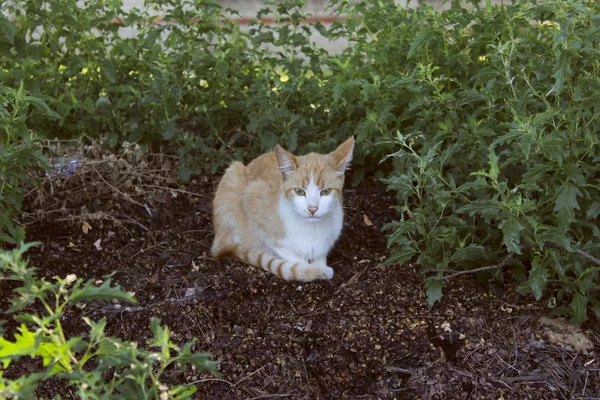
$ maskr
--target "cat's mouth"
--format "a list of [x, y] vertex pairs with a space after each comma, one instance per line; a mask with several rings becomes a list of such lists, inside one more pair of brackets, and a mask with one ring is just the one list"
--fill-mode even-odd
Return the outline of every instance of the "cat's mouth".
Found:
[[305, 218], [309, 221], [314, 222], [321, 220], [321, 216], [309, 215]]

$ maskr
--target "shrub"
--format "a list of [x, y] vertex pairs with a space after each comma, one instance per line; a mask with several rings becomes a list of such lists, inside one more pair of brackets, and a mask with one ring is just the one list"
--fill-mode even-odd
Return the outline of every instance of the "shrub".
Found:
[[28, 187], [38, 183], [37, 175], [42, 171], [48, 169], [48, 164], [39, 144], [39, 137], [27, 127], [27, 120], [36, 116], [42, 116], [49, 119], [59, 117], [56, 113], [52, 112], [44, 101], [39, 98], [29, 95], [23, 90], [22, 81], [17, 90], [0, 86], [0, 244], [5, 243], [15, 244], [20, 241], [24, 240], [24, 229], [12, 221], [20, 212], [24, 194]]
[[328, 149], [352, 133], [351, 125], [338, 126], [345, 116], [331, 113], [331, 101], [327, 86], [330, 70], [326, 52], [311, 43], [311, 30], [317, 29], [328, 34], [320, 24], [304, 24], [303, 0], [268, 1], [257, 17], [269, 15], [282, 24], [272, 26], [259, 20], [251, 23], [249, 32], [244, 32], [226, 17], [216, 0], [191, 1], [167, 0], [146, 1], [143, 9], [122, 10], [122, 1], [88, 2], [80, 8], [75, 0], [27, 0], [7, 3], [6, 9], [12, 16], [12, 22], [0, 15], [5, 39], [0, 38], [0, 79], [5, 86], [15, 88], [22, 80], [27, 91], [42, 99], [61, 116], [53, 121], [43, 116], [27, 119], [27, 127], [44, 137], [77, 138], [83, 133], [94, 138], [104, 138], [104, 143], [114, 147], [125, 141], [150, 145], [162, 142], [176, 143], [180, 160], [179, 177], [186, 182], [193, 174], [214, 173], [232, 160], [271, 150], [278, 142], [293, 151], [302, 146], [310, 150]]
[[[133, 296], [112, 285], [108, 279], [98, 287], [91, 281], [85, 283], [72, 274], [64, 278], [55, 277], [55, 283], [36, 278], [34, 270], [22, 259], [24, 252], [34, 244], [28, 244], [11, 251], [0, 252], [0, 273], [7, 273], [7, 279], [21, 282], [22, 286], [14, 290], [18, 296], [12, 300], [12, 307], [8, 310], [21, 325], [14, 337], [14, 341], [7, 339], [5, 334], [0, 340], [0, 361], [5, 369], [13, 362], [26, 356], [42, 358], [44, 370], [11, 380], [3, 377], [0, 368], [0, 398], [33, 399], [38, 383], [51, 377], [63, 378], [76, 387], [78, 399], [187, 399], [195, 392], [195, 387], [177, 386], [170, 387], [161, 381], [162, 374], [170, 366], [176, 364], [182, 368], [187, 364], [192, 364], [200, 369], [216, 373], [216, 362], [210, 361], [207, 353], [192, 353], [193, 341], [181, 347], [170, 341], [168, 328], [161, 327], [158, 319], [152, 319], [151, 328], [153, 335], [148, 342], [151, 349], [139, 348], [136, 343], [123, 341], [105, 335], [106, 320], [93, 321], [87, 317], [83, 317], [90, 330], [87, 335], [68, 338], [62, 327], [61, 320], [66, 309], [70, 306], [93, 300], [106, 301], [116, 300], [134, 302]], [[43, 314], [32, 313], [30, 307], [34, 304], [41, 307]]]
[[372, 121], [395, 130], [396, 153], [391, 154], [396, 172], [385, 181], [398, 193], [398, 221], [390, 224], [391, 263], [418, 262], [425, 276], [430, 305], [440, 299], [447, 279], [473, 267], [502, 279], [505, 266], [519, 283], [518, 290], [544, 300], [560, 314], [570, 314], [577, 324], [587, 319], [588, 304], [599, 316], [598, 280], [600, 247], [598, 217], [600, 210], [599, 162], [600, 56], [598, 49], [598, 2], [552, 1], [541, 2], [518, 1], [512, 6], [493, 5], [464, 7], [455, 1], [450, 10], [438, 12], [426, 6], [413, 10], [399, 8], [389, 0], [382, 8], [363, 1], [354, 6], [363, 19], [353, 29], [359, 45], [348, 59], [365, 66], [371, 76], [368, 93], [377, 101], [385, 101]]

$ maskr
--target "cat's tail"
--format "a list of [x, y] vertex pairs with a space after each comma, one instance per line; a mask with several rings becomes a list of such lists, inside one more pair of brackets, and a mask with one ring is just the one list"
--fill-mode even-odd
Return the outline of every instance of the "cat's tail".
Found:
[[237, 246], [231, 252], [237, 259], [243, 262], [260, 268], [275, 275], [284, 280], [293, 281], [302, 281], [306, 282], [323, 279], [327, 280], [333, 278], [333, 269], [325, 266], [321, 267], [308, 264], [304, 262], [292, 262], [284, 260], [262, 251]]

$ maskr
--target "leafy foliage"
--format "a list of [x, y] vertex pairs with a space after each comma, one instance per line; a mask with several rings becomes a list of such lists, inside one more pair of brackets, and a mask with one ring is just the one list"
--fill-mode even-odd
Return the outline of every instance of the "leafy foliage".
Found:
[[[27, 128], [27, 121], [36, 116], [42, 116], [50, 119], [58, 117], [56, 113], [52, 112], [44, 101], [39, 98], [28, 95], [23, 89], [23, 85], [21, 81], [17, 90], [0, 86], [0, 243], [4, 242], [14, 244], [24, 239], [24, 230], [13, 222], [12, 217], [20, 212], [26, 185], [37, 184], [37, 179], [31, 174], [48, 168], [47, 159], [42, 155], [38, 136]], [[0, 14], [0, 24], [3, 18]], [[12, 32], [8, 30], [5, 36]]]
[[[0, 398], [34, 398], [35, 387], [42, 381], [54, 376], [65, 379], [77, 386], [77, 397], [84, 399], [189, 399], [195, 391], [195, 387], [176, 386], [170, 387], [161, 382], [162, 375], [169, 366], [175, 364], [182, 368], [188, 363], [202, 369], [216, 374], [216, 363], [210, 360], [207, 353], [194, 353], [192, 349], [194, 342], [188, 343], [181, 347], [171, 342], [168, 328], [162, 327], [157, 319], [152, 319], [151, 326], [153, 337], [149, 339], [149, 346], [158, 350], [144, 350], [135, 343], [127, 342], [105, 335], [106, 320], [94, 321], [84, 316], [84, 321], [91, 328], [87, 337], [67, 338], [61, 324], [61, 320], [67, 307], [78, 302], [91, 300], [108, 301], [115, 299], [134, 302], [133, 297], [108, 281], [97, 287], [70, 274], [64, 280], [57, 277], [55, 283], [37, 279], [34, 272], [22, 258], [25, 251], [34, 244], [27, 244], [19, 247], [11, 252], [0, 252], [0, 272], [7, 273], [8, 279], [22, 282], [22, 286], [14, 290], [19, 296], [12, 301], [11, 313], [20, 312], [15, 317], [22, 322], [12, 341], [4, 336], [0, 338], [0, 361], [4, 370], [14, 361], [26, 356], [42, 358], [45, 370], [12, 380], [0, 378]], [[41, 304], [46, 314], [31, 314], [29, 306], [35, 303]]]
[[[491, 266], [480, 272], [501, 279], [504, 267], [520, 282], [519, 289], [580, 322], [586, 320], [590, 308], [600, 315], [598, 292], [599, 224], [599, 99], [598, 2], [567, 0], [515, 0], [511, 5], [452, 0], [450, 9], [440, 12], [430, 7], [404, 8], [392, 0], [370, 1], [331, 0], [329, 8], [345, 18], [329, 27], [306, 23], [302, 0], [268, 0], [247, 32], [239, 28], [215, 0], [147, 0], [142, 9], [123, 10], [121, 1], [84, 1], [80, 8], [75, 0], [26, 0], [5, 5], [10, 19], [0, 15], [0, 77], [5, 95], [2, 129], [12, 125], [15, 109], [21, 110], [18, 149], [25, 148], [25, 131], [38, 137], [79, 137], [83, 133], [115, 148], [125, 141], [147, 148], [167, 142], [176, 145], [179, 157], [179, 176], [184, 182], [197, 173], [215, 173], [234, 159], [247, 159], [280, 143], [291, 150], [326, 151], [353, 133], [359, 143], [353, 162], [355, 184], [369, 171], [387, 175], [387, 185], [398, 193], [398, 221], [390, 225], [390, 263], [416, 262], [422, 266], [430, 305], [441, 299], [448, 272]], [[10, 219], [19, 211], [23, 182], [14, 178], [3, 178], [9, 213], [0, 212], [1, 239], [14, 242], [22, 236]], [[312, 32], [351, 43], [341, 54], [328, 54], [311, 41]], [[29, 106], [15, 108], [19, 93], [27, 93]], [[263, 23], [263, 16], [272, 16], [277, 24]], [[44, 165], [27, 161], [22, 168]]]
[[[439, 13], [425, 6], [412, 10], [399, 8], [387, 1], [384, 8], [361, 2], [353, 6], [363, 18], [356, 28], [358, 41], [364, 52], [363, 62], [370, 62], [370, 74], [386, 77], [385, 94], [379, 92], [377, 98], [388, 98], [393, 111], [396, 151], [391, 155], [396, 171], [385, 182], [398, 193], [398, 221], [390, 225], [391, 262], [418, 262], [424, 272], [430, 304], [440, 299], [446, 270], [463, 270], [489, 265], [494, 277], [503, 278], [500, 268], [508, 265], [513, 276], [521, 280], [519, 290], [558, 307], [554, 312], [570, 315], [577, 324], [587, 319], [588, 304], [599, 314], [598, 282], [600, 245], [598, 220], [600, 127], [600, 94], [598, 38], [600, 11], [596, 2], [553, 1], [516, 3], [510, 6], [473, 4], [467, 8], [454, 1], [451, 9]], [[361, 30], [369, 32], [370, 41], [360, 34]]]
[[[281, 25], [272, 25], [256, 20], [245, 33], [227, 17], [216, 0], [167, 0], [146, 1], [144, 8], [124, 11], [120, 0], [107, 2], [85, 1], [81, 8], [76, 0], [28, 0], [7, 3], [7, 11], [15, 16], [13, 22], [1, 17], [6, 30], [0, 49], [1, 80], [6, 87], [15, 87], [23, 80], [26, 90], [44, 100], [61, 118], [51, 120], [43, 116], [27, 119], [27, 127], [45, 137], [78, 137], [83, 133], [93, 138], [102, 137], [107, 145], [117, 146], [124, 141], [149, 145], [163, 141], [177, 144], [180, 158], [179, 177], [185, 181], [193, 174], [214, 172], [236, 159], [266, 151], [281, 143], [293, 151], [300, 145], [315, 149], [332, 146], [351, 133], [349, 125], [339, 128], [339, 117], [331, 115], [327, 90], [322, 89], [330, 75], [327, 54], [311, 42], [311, 29], [325, 30], [319, 23], [312, 27], [303, 23], [302, 0], [269, 1], [258, 16], [270, 15]], [[323, 137], [323, 133], [330, 130], [335, 138]]]

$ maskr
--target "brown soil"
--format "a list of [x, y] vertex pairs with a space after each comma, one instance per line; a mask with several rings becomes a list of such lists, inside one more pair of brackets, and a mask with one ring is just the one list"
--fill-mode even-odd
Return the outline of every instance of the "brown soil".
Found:
[[[252, 267], [229, 260], [216, 262], [210, 258], [208, 248], [211, 242], [211, 200], [213, 184], [194, 183], [185, 188], [188, 193], [148, 188], [125, 199], [115, 177], [107, 187], [100, 179], [83, 179], [80, 185], [105, 185], [95, 196], [77, 195], [72, 186], [68, 195], [53, 194], [51, 206], [29, 205], [29, 213], [28, 239], [44, 243], [29, 252], [31, 262], [45, 278], [74, 274], [85, 279], [103, 279], [114, 272], [114, 281], [135, 294], [138, 304], [129, 309], [93, 304], [86, 309], [70, 308], [63, 322], [70, 335], [82, 335], [88, 330], [80, 317], [108, 318], [107, 334], [143, 344], [150, 333], [150, 318], [159, 317], [171, 330], [173, 340], [181, 344], [198, 337], [197, 351], [208, 351], [220, 363], [221, 381], [189, 369], [169, 372], [166, 382], [196, 384], [199, 399], [364, 399], [587, 398], [598, 397], [600, 390], [599, 363], [596, 357], [562, 349], [543, 340], [534, 322], [547, 311], [542, 304], [516, 293], [511, 283], [479, 284], [473, 276], [465, 275], [450, 281], [441, 304], [428, 308], [418, 267], [410, 265], [382, 266], [388, 252], [382, 227], [396, 216], [389, 208], [395, 198], [381, 183], [369, 178], [360, 186], [346, 191], [346, 219], [343, 235], [328, 259], [336, 274], [332, 281], [311, 283], [286, 282]], [[39, 388], [39, 396], [74, 398], [64, 382], [50, 379]], [[25, 374], [37, 367], [27, 359], [11, 370], [12, 374]], [[584, 327], [599, 353], [598, 330], [595, 322]], [[0, 285], [0, 306], [5, 310], [12, 285]], [[92, 228], [86, 235], [80, 227], [84, 219]], [[151, 214], [132, 201], [148, 204]], [[101, 238], [101, 251], [93, 245]], [[14, 324], [7, 323], [7, 330], [14, 329]]]

